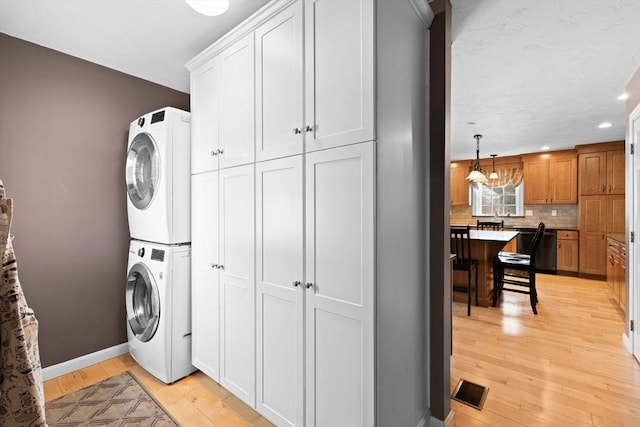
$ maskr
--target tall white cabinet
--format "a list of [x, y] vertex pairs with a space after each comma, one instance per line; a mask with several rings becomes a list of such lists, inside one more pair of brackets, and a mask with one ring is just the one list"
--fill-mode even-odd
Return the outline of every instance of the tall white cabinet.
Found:
[[[379, 230], [376, 184], [378, 178], [375, 115], [376, 36], [375, 0], [274, 0], [186, 65], [191, 72], [192, 123], [193, 364], [278, 426], [373, 426], [386, 404], [377, 405], [376, 376], [385, 363], [396, 364], [377, 352], [376, 341], [379, 337], [377, 310], [387, 303], [377, 299], [376, 237]], [[414, 15], [425, 38], [424, 22], [419, 20], [413, 0], [399, 6]], [[424, 365], [427, 359], [419, 355], [414, 365]], [[425, 408], [407, 412], [413, 418]], [[424, 321], [410, 327], [422, 331]], [[409, 345], [423, 352], [424, 344]], [[412, 390], [409, 402], [419, 401]]]

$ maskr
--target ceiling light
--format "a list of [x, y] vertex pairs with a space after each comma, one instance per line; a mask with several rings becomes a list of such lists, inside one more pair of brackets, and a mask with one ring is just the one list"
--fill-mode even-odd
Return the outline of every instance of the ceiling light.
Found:
[[487, 177], [483, 174], [480, 166], [479, 157], [479, 141], [482, 137], [482, 135], [473, 135], [476, 140], [476, 160], [474, 164], [473, 169], [470, 173], [466, 178], [468, 180], [475, 183], [484, 183], [488, 182]]
[[207, 16], [217, 16], [222, 14], [226, 12], [229, 6], [229, 0], [185, 0], [188, 5], [192, 7], [196, 11]]
[[489, 176], [489, 179], [492, 180], [499, 179], [499, 176], [495, 170], [495, 156], [496, 158], [497, 154], [491, 154], [492, 160], [492, 171]]
[[608, 128], [612, 126], [612, 123], [610, 122], [604, 122], [599, 125], [598, 124], [598, 128], [604, 129], [602, 128]]
[[542, 149], [540, 150], [546, 151], [550, 150], [550, 146], [544, 146], [540, 148]]
[[628, 99], [628, 94], [626, 93], [625, 93], [621, 94], [621, 95], [617, 97], [617, 100], [624, 100]]

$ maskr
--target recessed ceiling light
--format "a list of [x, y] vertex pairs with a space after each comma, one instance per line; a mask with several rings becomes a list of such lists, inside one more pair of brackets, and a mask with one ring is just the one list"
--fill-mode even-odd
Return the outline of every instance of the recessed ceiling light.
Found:
[[618, 100], [626, 100], [628, 98], [628, 94], [626, 93], [624, 93], [617, 97]]
[[544, 146], [540, 148], [542, 149], [540, 150], [546, 151], [550, 150], [550, 147], [548, 146]]
[[598, 124], [598, 128], [604, 129], [602, 128], [608, 128], [612, 126], [612, 123], [610, 122], [604, 122], [599, 125]]

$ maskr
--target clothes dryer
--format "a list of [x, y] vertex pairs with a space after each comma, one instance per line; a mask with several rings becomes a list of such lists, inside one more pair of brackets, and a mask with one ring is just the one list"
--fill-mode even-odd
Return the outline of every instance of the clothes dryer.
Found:
[[134, 239], [167, 244], [186, 243], [190, 241], [190, 113], [171, 107], [167, 107], [144, 115], [130, 124], [126, 165], [127, 207], [130, 236]]
[[160, 380], [168, 384], [188, 375], [196, 370], [191, 364], [191, 292], [190, 271], [191, 245], [164, 245], [134, 240], [130, 242], [126, 295], [127, 329], [129, 352], [139, 365]]

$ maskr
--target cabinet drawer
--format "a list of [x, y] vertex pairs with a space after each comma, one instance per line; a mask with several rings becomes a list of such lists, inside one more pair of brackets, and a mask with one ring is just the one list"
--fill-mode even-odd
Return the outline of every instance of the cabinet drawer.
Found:
[[558, 230], [557, 233], [557, 239], [573, 240], [577, 240], [578, 238], [578, 231], [568, 230]]

